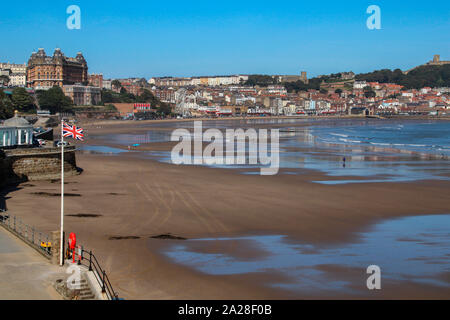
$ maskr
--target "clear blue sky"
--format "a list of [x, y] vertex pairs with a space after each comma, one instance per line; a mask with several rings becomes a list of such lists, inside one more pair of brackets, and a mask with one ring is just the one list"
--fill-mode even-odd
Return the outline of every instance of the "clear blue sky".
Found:
[[[354, 0], [338, 1], [261, 1], [246, 0], [166, 1], [67, 0], [41, 1], [3, 1], [0, 13], [0, 28], [2, 35], [0, 50], [0, 61], [22, 63], [27, 61], [32, 51], [42, 46], [51, 55], [55, 47], [60, 47], [67, 56], [72, 56], [81, 50], [88, 62], [90, 72], [102, 73], [107, 77], [131, 77], [211, 75], [228, 74], [297, 74], [302, 70], [307, 71], [309, 76], [343, 71], [366, 72], [382, 68], [396, 68], [407, 69], [430, 60], [434, 54], [441, 54], [442, 59], [450, 60], [450, 0], [422, 1], [413, 0], [407, 1], [358, 1]], [[81, 30], [67, 30], [66, 25], [66, 8], [73, 3], [81, 8]], [[381, 8], [382, 30], [370, 30], [366, 28], [367, 7], [374, 4]]]

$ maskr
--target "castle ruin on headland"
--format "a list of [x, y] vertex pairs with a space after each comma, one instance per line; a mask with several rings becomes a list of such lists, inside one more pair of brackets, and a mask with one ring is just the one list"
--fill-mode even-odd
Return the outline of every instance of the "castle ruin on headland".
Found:
[[450, 64], [450, 61], [444, 61], [440, 59], [440, 55], [436, 54], [435, 56], [434, 54], [433, 60], [429, 61], [426, 63], [422, 65], [417, 66], [404, 72], [406, 74], [410, 72], [411, 71], [423, 66], [440, 66]]

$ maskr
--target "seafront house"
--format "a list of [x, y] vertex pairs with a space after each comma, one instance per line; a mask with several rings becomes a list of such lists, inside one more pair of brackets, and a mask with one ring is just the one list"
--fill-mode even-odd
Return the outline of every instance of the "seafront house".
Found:
[[27, 65], [25, 64], [15, 64], [11, 63], [7, 62], [9, 63], [0, 63], [0, 74], [7, 75], [9, 79], [9, 83], [4, 84], [10, 87], [25, 87], [26, 85], [26, 73]]
[[16, 112], [15, 117], [5, 120], [3, 124], [0, 124], [0, 148], [10, 148], [26, 146], [31, 146], [33, 143], [33, 128], [31, 124], [26, 120], [24, 118], [18, 117]]

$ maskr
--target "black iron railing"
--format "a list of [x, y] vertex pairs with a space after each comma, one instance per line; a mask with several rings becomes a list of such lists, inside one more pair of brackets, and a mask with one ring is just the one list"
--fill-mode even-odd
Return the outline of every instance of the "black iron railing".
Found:
[[82, 249], [79, 252], [81, 253], [78, 260], [78, 263], [85, 266], [89, 268], [89, 271], [92, 271], [98, 283], [102, 289], [102, 292], [105, 293], [109, 300], [119, 300], [118, 293], [114, 290], [108, 277], [104, 269], [102, 269], [97, 259], [94, 254], [90, 251]]
[[49, 237], [48, 235], [37, 230], [34, 227], [27, 224], [23, 223], [22, 219], [13, 215], [8, 214], [4, 209], [0, 209], [0, 224], [5, 228], [42, 254], [47, 258], [51, 259], [51, 244], [49, 241]]
[[[50, 259], [52, 255], [51, 250], [51, 245], [48, 235], [38, 231], [33, 227], [23, 223], [22, 219], [13, 215], [8, 214], [4, 209], [0, 209], [0, 225], [7, 229], [46, 257]], [[78, 263], [88, 267], [93, 274], [101, 288], [103, 293], [105, 293], [109, 300], [119, 300], [118, 293], [114, 291], [110, 281], [104, 269], [103, 270], [93, 252], [82, 249], [74, 253], [78, 259]]]

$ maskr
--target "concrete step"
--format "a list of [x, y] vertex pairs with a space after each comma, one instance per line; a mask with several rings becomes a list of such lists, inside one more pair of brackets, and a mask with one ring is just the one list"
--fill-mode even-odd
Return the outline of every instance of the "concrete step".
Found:
[[88, 280], [82, 279], [80, 280], [75, 282], [74, 285], [77, 285], [77, 290], [79, 290], [78, 298], [81, 300], [94, 300], [95, 298], [95, 296], [92, 291], [87, 281]]
[[87, 286], [89, 285], [85, 282], [81, 282], [75, 281], [70, 283], [71, 285], [82, 286]]
[[83, 291], [91, 291], [91, 288], [89, 287], [82, 287], [78, 290]]
[[80, 290], [79, 295], [90, 295], [94, 293], [90, 290], [86, 290], [85, 291], [81, 291]]
[[87, 285], [81, 285], [71, 284], [72, 289], [81, 290], [85, 289], [89, 289], [91, 288]]
[[73, 281], [74, 283], [87, 284], [87, 281], [84, 279], [77, 281]]
[[79, 295], [82, 296], [88, 295], [92, 295], [94, 294], [90, 291], [86, 291], [82, 292], [79, 292]]

